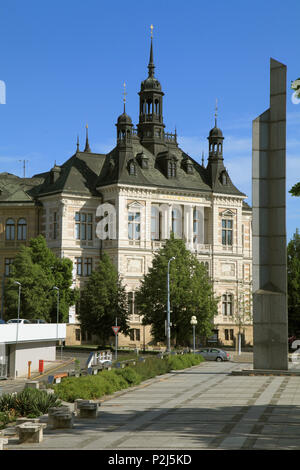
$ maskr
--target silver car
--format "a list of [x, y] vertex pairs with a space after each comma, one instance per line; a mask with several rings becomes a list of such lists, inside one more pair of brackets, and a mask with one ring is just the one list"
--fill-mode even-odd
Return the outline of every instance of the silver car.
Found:
[[228, 361], [230, 360], [230, 356], [227, 352], [220, 349], [214, 348], [203, 348], [196, 352], [202, 355], [205, 359], [206, 360], [217, 361], [221, 362], [222, 361]]

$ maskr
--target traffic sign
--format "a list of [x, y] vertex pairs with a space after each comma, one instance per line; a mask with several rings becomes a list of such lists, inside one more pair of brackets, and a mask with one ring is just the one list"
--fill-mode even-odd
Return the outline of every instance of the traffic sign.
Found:
[[120, 330], [120, 326], [113, 326], [112, 328], [114, 332], [114, 333], [116, 336], [119, 330]]

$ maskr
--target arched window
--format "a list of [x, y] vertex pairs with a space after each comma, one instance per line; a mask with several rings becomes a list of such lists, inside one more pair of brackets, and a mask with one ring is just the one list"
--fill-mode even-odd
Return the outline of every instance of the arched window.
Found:
[[17, 239], [20, 240], [26, 240], [27, 236], [27, 224], [26, 220], [22, 218], [18, 220], [17, 231]]
[[6, 224], [6, 234], [5, 236], [6, 240], [15, 240], [15, 221], [12, 219], [7, 219]]

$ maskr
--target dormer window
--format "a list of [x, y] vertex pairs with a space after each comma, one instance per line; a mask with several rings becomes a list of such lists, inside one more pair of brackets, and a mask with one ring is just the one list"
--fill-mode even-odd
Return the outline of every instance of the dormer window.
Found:
[[171, 161], [169, 160], [167, 164], [167, 176], [168, 178], [172, 178], [176, 177], [177, 173], [177, 168], [176, 163], [175, 161]]
[[222, 185], [227, 185], [228, 183], [228, 176], [226, 172], [227, 171], [223, 171], [220, 176], [221, 181]]
[[136, 176], [136, 164], [132, 161], [130, 161], [129, 164], [129, 174], [133, 176]]

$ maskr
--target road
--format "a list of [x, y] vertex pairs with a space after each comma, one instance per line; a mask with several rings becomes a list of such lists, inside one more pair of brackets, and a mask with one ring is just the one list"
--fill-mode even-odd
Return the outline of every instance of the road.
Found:
[[300, 440], [300, 376], [239, 376], [231, 375], [232, 371], [253, 367], [250, 363], [227, 363], [205, 362], [198, 366], [181, 371], [175, 371], [114, 395], [102, 402], [97, 420], [83, 420], [76, 417], [73, 429], [67, 430], [45, 430], [43, 443], [37, 444], [19, 445], [16, 439], [10, 439], [6, 449], [75, 450], [130, 450], [133, 455], [140, 450], [184, 450], [186, 454], [188, 450], [245, 449], [298, 449]]

